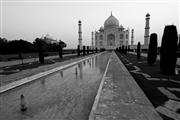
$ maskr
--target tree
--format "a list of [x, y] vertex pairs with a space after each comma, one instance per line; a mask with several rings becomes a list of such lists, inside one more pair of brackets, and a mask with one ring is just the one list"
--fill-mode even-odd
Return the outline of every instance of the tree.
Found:
[[7, 52], [7, 45], [8, 41], [4, 38], [1, 38], [0, 36], [0, 54], [6, 54]]
[[43, 41], [41, 39], [37, 38], [35, 40], [37, 47], [39, 59], [39, 61], [42, 65], [44, 63], [44, 59], [43, 48]]
[[175, 70], [177, 57], [176, 50], [177, 52], [177, 44], [178, 38], [176, 26], [172, 25], [167, 25], [169, 26], [165, 26], [165, 27], [162, 39], [160, 53], [160, 68], [162, 73], [165, 74], [169, 74], [167, 75], [174, 74], [175, 74]]
[[137, 59], [140, 59], [141, 47], [140, 41], [139, 43], [138, 41], [137, 50]]
[[151, 65], [155, 63], [156, 62], [157, 54], [157, 34], [156, 33], [152, 33], [150, 36], [150, 40], [148, 52], [148, 56], [147, 61], [149, 65]]
[[63, 48], [67, 47], [66, 46], [66, 43], [60, 40], [59, 43], [59, 58], [62, 58], [63, 52]]
[[21, 39], [20, 40], [16, 40], [8, 41], [4, 38], [0, 38], [0, 53], [3, 54], [18, 54], [19, 52], [23, 53], [27, 53], [34, 52], [35, 50], [35, 49], [32, 43], [29, 42]]

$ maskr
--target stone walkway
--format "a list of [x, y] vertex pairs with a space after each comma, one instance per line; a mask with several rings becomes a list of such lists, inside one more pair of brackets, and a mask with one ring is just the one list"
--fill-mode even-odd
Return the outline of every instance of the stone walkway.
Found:
[[89, 120], [162, 120], [162, 119], [156, 111], [152, 104], [150, 102], [147, 98], [144, 93], [141, 89], [137, 84], [134, 79], [130, 74], [123, 64], [119, 59], [115, 53], [113, 51], [113, 53], [108, 64], [107, 69], [105, 73], [101, 84], [97, 95], [89, 117]]

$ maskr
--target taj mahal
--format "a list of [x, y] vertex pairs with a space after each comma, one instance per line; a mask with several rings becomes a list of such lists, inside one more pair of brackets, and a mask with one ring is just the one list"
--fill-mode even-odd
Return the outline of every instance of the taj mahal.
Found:
[[[134, 44], [134, 29], [131, 30], [131, 43], [129, 43], [130, 30], [123, 27], [124, 26], [119, 24], [119, 20], [114, 16], [113, 16], [111, 11], [111, 14], [106, 20], [105, 19], [104, 26], [100, 27], [98, 31], [92, 32], [92, 40], [91, 47], [93, 48], [110, 50], [114, 50], [117, 48], [122, 47], [120, 46], [130, 47], [131, 50], [137, 49], [137, 45]], [[150, 29], [150, 15], [148, 12], [146, 15], [145, 21], [146, 19], [145, 23], [144, 44], [141, 44], [141, 48], [145, 50], [147, 50], [149, 45]], [[79, 19], [78, 24], [79, 28], [78, 33], [78, 39], [79, 43], [78, 44], [82, 50], [82, 23]], [[95, 36], [95, 41], [94, 39]]]
[[115, 17], [112, 15], [112, 11], [111, 14], [106, 20], [105, 19], [104, 26], [102, 27], [100, 27], [99, 31], [96, 31], [95, 34], [95, 47], [99, 48], [97, 49], [101, 49], [103, 48], [107, 50], [110, 50], [115, 49], [121, 46], [128, 46], [129, 44], [129, 29], [125, 29], [122, 25], [119, 25], [119, 20]]

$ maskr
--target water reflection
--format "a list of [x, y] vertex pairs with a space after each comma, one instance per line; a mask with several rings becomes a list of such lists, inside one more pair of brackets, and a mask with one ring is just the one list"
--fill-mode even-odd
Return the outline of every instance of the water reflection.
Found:
[[[83, 66], [81, 61], [79, 64], [78, 62], [79, 71], [79, 75], [81, 80], [83, 77]], [[87, 62], [84, 61], [83, 63], [85, 64]]]
[[108, 59], [107, 57], [102, 55], [101, 57], [99, 56], [98, 55], [95, 59], [95, 63], [96, 67], [97, 67], [101, 70], [99, 71], [104, 71], [102, 70], [106, 68], [103, 68], [106, 66], [102, 66], [105, 64], [106, 64], [106, 63]]
[[77, 81], [78, 75], [78, 69], [79, 68], [75, 67], [75, 77]]
[[41, 86], [44, 91], [46, 88], [45, 79], [42, 79], [41, 82]]
[[60, 73], [62, 79], [63, 77], [63, 70], [60, 70]]
[[78, 72], [77, 67], [75, 67], [75, 73], [77, 76]]
[[93, 59], [89, 60], [88, 58], [89, 67], [91, 68], [91, 60]]
[[96, 57], [95, 60], [95, 66], [98, 67], [98, 62], [97, 64], [98, 59], [97, 61], [98, 57]]
[[83, 65], [85, 66], [86, 65], [86, 61], [83, 61]]
[[[109, 54], [106, 54], [95, 57], [93, 57], [88, 60], [79, 63], [66, 69], [61, 70], [57, 72], [47, 76], [39, 79], [35, 81], [9, 91], [4, 94], [0, 94], [0, 120], [14, 120], [37, 119], [57, 119], [68, 120], [72, 118], [75, 120], [83, 120], [88, 119], [88, 115], [92, 105], [95, 97], [106, 66], [110, 55]], [[28, 108], [26, 114], [21, 114], [19, 106], [19, 95], [24, 94], [26, 98]]]
[[92, 68], [96, 67], [95, 66], [95, 57], [93, 57], [92, 60]]

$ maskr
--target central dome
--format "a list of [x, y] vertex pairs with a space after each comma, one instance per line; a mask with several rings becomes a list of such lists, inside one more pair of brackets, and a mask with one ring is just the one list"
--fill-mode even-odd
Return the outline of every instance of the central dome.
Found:
[[110, 28], [119, 27], [119, 23], [118, 19], [113, 16], [111, 12], [111, 16], [110, 16], [105, 20], [104, 25], [105, 30], [106, 28]]

